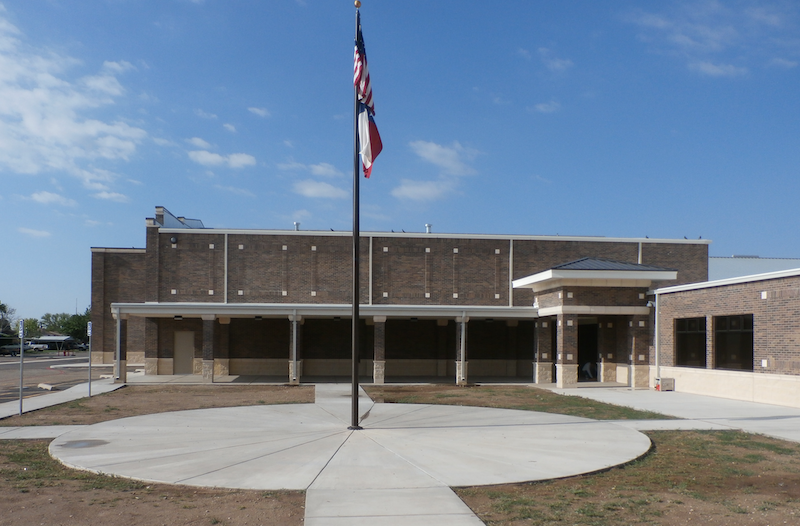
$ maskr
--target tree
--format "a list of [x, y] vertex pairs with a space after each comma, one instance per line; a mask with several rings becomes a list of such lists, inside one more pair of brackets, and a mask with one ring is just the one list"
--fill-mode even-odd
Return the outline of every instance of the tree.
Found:
[[88, 342], [87, 325], [91, 318], [90, 310], [88, 307], [83, 314], [76, 314], [71, 316], [64, 322], [62, 334], [65, 334], [70, 336], [77, 341]]
[[14, 325], [16, 310], [8, 306], [7, 304], [0, 302], [0, 333], [11, 335], [12, 334], [17, 334]]
[[66, 334], [65, 325], [71, 316], [69, 313], [59, 313], [55, 314], [47, 313], [41, 317], [41, 325], [44, 330], [61, 334]]
[[37, 337], [41, 335], [40, 323], [38, 319], [32, 318], [24, 318], [25, 336], [28, 337]]

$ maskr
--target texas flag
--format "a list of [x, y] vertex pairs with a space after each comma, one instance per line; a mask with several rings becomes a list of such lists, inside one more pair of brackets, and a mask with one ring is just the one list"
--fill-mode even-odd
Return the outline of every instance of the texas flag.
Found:
[[370, 77], [367, 65], [367, 60], [361, 28], [360, 11], [357, 15], [357, 35], [355, 43], [354, 60], [354, 84], [358, 101], [357, 128], [359, 143], [359, 152], [361, 156], [364, 176], [369, 179], [373, 163], [382, 149], [382, 143], [374, 118], [374, 107]]

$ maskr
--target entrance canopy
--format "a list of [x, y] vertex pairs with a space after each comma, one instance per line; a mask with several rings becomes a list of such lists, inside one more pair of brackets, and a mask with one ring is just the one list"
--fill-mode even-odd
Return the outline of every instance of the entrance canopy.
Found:
[[[653, 282], [673, 280], [677, 279], [677, 271], [653, 266], [595, 258], [584, 258], [560, 265], [545, 271], [513, 281], [513, 288], [530, 288], [535, 293], [533, 306], [537, 308], [540, 317], [563, 314], [614, 315], [628, 315], [649, 314], [649, 308], [643, 305], [646, 301], [645, 294]], [[635, 289], [635, 295], [622, 293], [620, 289]]]
[[677, 276], [677, 270], [667, 269], [640, 264], [621, 262], [596, 258], [584, 258], [556, 266], [546, 271], [512, 281], [514, 288], [525, 288], [532, 289], [536, 292], [567, 285], [606, 287], [649, 287], [653, 281], [675, 280]]

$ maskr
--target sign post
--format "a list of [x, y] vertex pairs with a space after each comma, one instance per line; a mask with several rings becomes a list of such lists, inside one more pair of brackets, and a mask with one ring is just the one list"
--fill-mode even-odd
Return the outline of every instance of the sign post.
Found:
[[18, 333], [20, 348], [19, 354], [20, 358], [20, 369], [19, 392], [19, 415], [23, 415], [23, 392], [24, 370], [24, 320], [20, 318]]
[[87, 334], [89, 341], [88, 373], [88, 392], [90, 398], [92, 395], [92, 383], [91, 385], [92, 379], [92, 323], [90, 320], [87, 325]]

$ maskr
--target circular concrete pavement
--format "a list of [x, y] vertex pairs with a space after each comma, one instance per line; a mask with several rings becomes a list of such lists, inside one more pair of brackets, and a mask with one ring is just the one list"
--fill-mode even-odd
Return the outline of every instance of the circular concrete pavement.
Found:
[[337, 411], [318, 403], [193, 410], [126, 418], [88, 426], [64, 434], [51, 443], [50, 453], [66, 465], [80, 469], [154, 482], [247, 489], [306, 489], [325, 483], [334, 487], [357, 480], [360, 487], [397, 487], [407, 481], [408, 487], [426, 487], [422, 479], [446, 486], [486, 485], [558, 478], [596, 471], [631, 461], [647, 452], [651, 444], [644, 434], [612, 423], [554, 414], [498, 409], [437, 405], [373, 404], [362, 420], [363, 431], [348, 431], [346, 411]]

